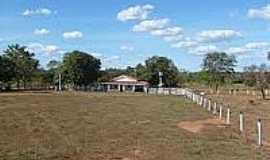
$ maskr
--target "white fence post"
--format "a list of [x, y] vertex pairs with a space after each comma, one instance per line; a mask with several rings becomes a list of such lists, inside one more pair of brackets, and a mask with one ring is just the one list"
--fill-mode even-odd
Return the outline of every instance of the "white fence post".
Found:
[[207, 104], [207, 98], [204, 98], [203, 104], [203, 108], [206, 108]]
[[223, 107], [224, 106], [220, 105], [219, 112], [219, 119], [222, 120]]
[[200, 105], [203, 106], [203, 100], [204, 100], [203, 96], [200, 96]]
[[240, 112], [239, 119], [239, 121], [240, 125], [239, 123], [240, 127], [239, 125], [240, 132], [243, 132], [244, 130], [244, 116], [243, 112]]
[[217, 111], [217, 103], [215, 101], [213, 108], [213, 114], [216, 115]]
[[257, 124], [257, 130], [258, 138], [257, 136], [258, 140], [257, 141], [259, 146], [262, 146], [262, 124], [261, 119], [258, 119]]
[[211, 100], [208, 100], [208, 111], [211, 112]]
[[230, 119], [231, 113], [230, 108], [227, 109], [227, 113], [226, 124], [229, 125], [230, 123]]

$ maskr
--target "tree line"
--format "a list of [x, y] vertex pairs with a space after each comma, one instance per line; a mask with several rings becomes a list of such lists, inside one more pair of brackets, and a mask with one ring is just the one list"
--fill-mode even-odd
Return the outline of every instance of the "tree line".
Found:
[[77, 51], [77, 50], [65, 53], [63, 59], [59, 61], [52, 60], [47, 64], [46, 69], [42, 68], [39, 62], [35, 57], [35, 53], [29, 51], [26, 46], [22, 46], [18, 44], [14, 44], [7, 47], [0, 56], [0, 89], [2, 90], [35, 88], [35, 86], [42, 86], [53, 87], [58, 85], [59, 74], [61, 77], [62, 84], [67, 85], [72, 88], [73, 87], [83, 85], [87, 85], [100, 82], [109, 81], [114, 77], [123, 74], [133, 76], [141, 80], [149, 81], [152, 86], [158, 86], [158, 72], [163, 72], [164, 76], [164, 85], [167, 87], [179, 86], [180, 75], [178, 70], [173, 61], [165, 57], [154, 56], [146, 60], [144, 64], [139, 64], [135, 67], [128, 67], [125, 69], [117, 69], [112, 68], [101, 70], [101, 60], [88, 53], [81, 51]]
[[61, 74], [62, 84], [67, 85], [71, 88], [77, 86], [109, 81], [114, 77], [123, 74], [131, 76], [141, 80], [148, 81], [152, 87], [157, 87], [159, 82], [158, 72], [163, 72], [163, 79], [164, 87], [182, 87], [196, 85], [205, 85], [210, 87], [217, 92], [221, 86], [226, 85], [241, 84], [259, 89], [265, 98], [264, 91], [269, 85], [270, 79], [268, 66], [264, 64], [259, 66], [253, 65], [245, 67], [242, 72], [236, 72], [235, 69], [237, 62], [235, 57], [224, 52], [219, 52], [207, 53], [203, 59], [201, 71], [195, 72], [190, 72], [183, 70], [179, 70], [172, 60], [165, 57], [155, 56], [146, 59], [144, 63], [140, 63], [133, 67], [130, 66], [124, 69], [112, 68], [101, 70], [101, 60], [86, 52], [78, 51], [77, 50], [65, 53], [63, 59], [59, 61], [52, 60], [47, 64], [46, 69], [42, 68], [39, 62], [35, 57], [35, 53], [30, 52], [26, 46], [22, 46], [18, 44], [14, 44], [7, 47], [0, 56], [0, 89], [21, 89], [34, 88], [37, 86], [53, 87], [58, 85], [59, 74], [60, 76]]

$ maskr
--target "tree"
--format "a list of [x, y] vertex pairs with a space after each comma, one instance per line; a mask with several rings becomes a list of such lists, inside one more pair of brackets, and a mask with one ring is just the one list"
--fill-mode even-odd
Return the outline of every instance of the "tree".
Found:
[[[1, 82], [7, 85], [7, 89], [11, 88], [10, 87], [10, 82], [14, 76], [13, 67], [14, 67], [10, 61], [9, 60], [9, 59], [3, 56], [0, 56], [0, 82]], [[0, 91], [1, 89], [3, 87], [0, 87]]]
[[145, 61], [145, 68], [146, 68], [145, 72], [142, 66], [137, 66], [138, 68], [140, 67], [142, 72], [141, 73], [137, 72], [137, 73], [145, 76], [146, 80], [148, 80], [149, 81], [151, 85], [157, 86], [159, 83], [159, 77], [158, 73], [161, 72], [163, 73], [163, 82], [166, 87], [173, 87], [177, 85], [178, 81], [178, 76], [179, 72], [173, 61], [165, 57], [153, 56]]
[[49, 61], [49, 63], [47, 64], [47, 68], [50, 69], [55, 69], [59, 67], [60, 63], [61, 62], [54, 60], [53, 60]]
[[10, 61], [14, 68], [13, 69], [15, 77], [13, 78], [15, 79], [17, 83], [17, 86], [18, 88], [21, 80], [23, 83], [23, 87], [26, 88], [26, 82], [30, 81], [32, 75], [37, 68], [39, 63], [38, 60], [34, 59], [35, 54], [28, 51], [27, 50], [25, 46], [21, 46], [18, 44], [14, 44], [16, 45], [9, 45], [7, 49], [3, 52], [5, 53], [4, 57], [5, 57]]
[[61, 62], [54, 60], [52, 60], [48, 62], [47, 67], [48, 69], [45, 75], [46, 77], [45, 76], [46, 81], [52, 85], [56, 85], [54, 84], [58, 83], [59, 79], [59, 75], [61, 72], [61, 64], [62, 66]]
[[79, 51], [72, 51], [74, 52], [66, 53], [63, 59], [63, 62], [61, 66], [62, 71], [64, 78], [67, 82], [72, 84], [73, 85], [86, 85], [90, 83], [95, 82], [99, 76], [99, 72], [101, 65], [101, 64], [100, 60], [94, 57], [87, 53]]
[[150, 79], [150, 77], [145, 66], [140, 63], [135, 67], [136, 77], [141, 80], [146, 80]]
[[226, 54], [227, 53], [221, 52], [214, 52], [212, 53], [208, 53], [203, 60], [203, 70], [206, 71], [209, 76], [209, 83], [212, 87], [214, 86], [215, 87], [215, 91], [217, 92], [220, 85], [224, 84], [228, 78], [232, 78], [231, 77], [234, 72], [234, 69], [235, 65], [237, 62], [234, 56]]
[[265, 89], [269, 87], [270, 79], [269, 68], [264, 64], [263, 64], [259, 66], [253, 65], [249, 66], [244, 68], [245, 74], [245, 84], [252, 87], [255, 87], [260, 90], [262, 95], [263, 99], [266, 99], [265, 90]]
[[257, 76], [257, 68], [259, 68], [255, 65], [251, 65], [251, 66], [244, 67], [244, 76], [243, 74], [244, 83], [245, 85], [250, 87], [254, 87], [256, 86]]

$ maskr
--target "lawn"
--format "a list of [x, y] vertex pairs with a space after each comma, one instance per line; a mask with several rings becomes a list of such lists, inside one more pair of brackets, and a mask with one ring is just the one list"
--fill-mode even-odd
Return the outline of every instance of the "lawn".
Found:
[[114, 93], [110, 94], [99, 93], [65, 93], [61, 94], [51, 93], [39, 93], [31, 94], [27, 93], [19, 94], [0, 94], [0, 159], [23, 160], [108, 160], [209, 160], [229, 160], [238, 159], [249, 160], [260, 159], [270, 159], [268, 150], [258, 148], [248, 143], [238, 134], [228, 127], [218, 127], [214, 125], [210, 125], [196, 133], [190, 132], [177, 126], [179, 122], [202, 120], [211, 118], [209, 114], [201, 108], [187, 101], [180, 97], [148, 96], [137, 94], [118, 94]]

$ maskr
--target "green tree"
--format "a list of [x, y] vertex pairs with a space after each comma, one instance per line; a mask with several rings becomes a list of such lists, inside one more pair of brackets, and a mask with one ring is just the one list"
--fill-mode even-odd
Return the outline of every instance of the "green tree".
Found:
[[265, 90], [265, 89], [269, 88], [270, 79], [269, 68], [264, 64], [259, 65], [261, 66], [252, 65], [244, 68], [244, 70], [245, 76], [244, 74], [245, 80], [245, 84], [252, 87], [256, 87], [259, 91], [260, 89], [263, 99], [266, 99]]
[[48, 69], [45, 75], [46, 76], [45, 80], [46, 78], [46, 81], [52, 85], [56, 85], [54, 84], [58, 83], [59, 77], [59, 75], [62, 71], [61, 64], [62, 66], [61, 62], [54, 60], [52, 60], [48, 62], [47, 67]]
[[146, 80], [150, 79], [149, 73], [147, 71], [146, 67], [140, 63], [135, 67], [136, 75], [136, 77], [141, 80]]
[[[1, 82], [6, 85], [9, 90], [10, 87], [10, 83], [12, 79], [14, 76], [14, 69], [12, 64], [9, 60], [9, 59], [4, 56], [0, 56], [0, 82]], [[1, 89], [3, 87], [0, 87], [0, 91]]]
[[7, 49], [4, 51], [5, 55], [4, 56], [9, 59], [9, 60], [12, 64], [14, 68], [13, 69], [15, 77], [14, 78], [17, 83], [18, 88], [21, 80], [23, 83], [23, 87], [26, 88], [26, 83], [31, 80], [31, 78], [34, 72], [37, 68], [39, 63], [38, 60], [34, 59], [35, 54], [28, 51], [27, 50], [25, 46], [21, 46], [18, 44], [14, 44], [16, 45], [9, 45]]
[[218, 90], [219, 86], [225, 83], [233, 74], [235, 65], [237, 62], [234, 56], [226, 54], [227, 53], [221, 52], [215, 52], [211, 53], [208, 53], [203, 60], [203, 70], [206, 71], [209, 76], [209, 83], [213, 88], [214, 86], [216, 93]]
[[48, 62], [47, 67], [49, 69], [55, 69], [59, 67], [61, 63], [60, 62], [55, 60], [52, 60]]
[[165, 57], [153, 56], [145, 61], [145, 63], [146, 73], [143, 73], [147, 79], [151, 84], [152, 85], [157, 86], [159, 83], [159, 77], [158, 73], [161, 72], [163, 73], [163, 82], [166, 88], [167, 87], [172, 87], [177, 86], [179, 72], [173, 61]]
[[73, 85], [86, 85], [90, 83], [95, 82], [99, 76], [99, 72], [101, 65], [101, 64], [100, 60], [87, 53], [79, 51], [72, 51], [74, 52], [66, 53], [63, 59], [63, 62], [61, 66], [62, 72], [65, 80]]

